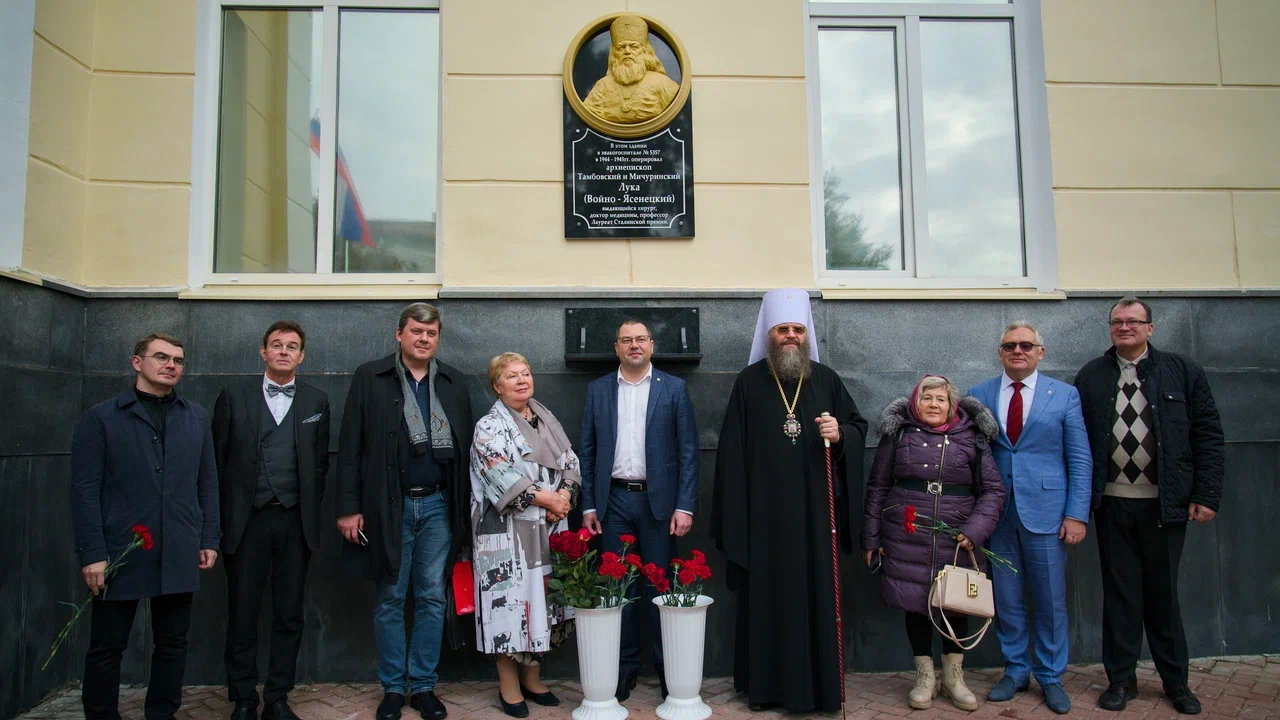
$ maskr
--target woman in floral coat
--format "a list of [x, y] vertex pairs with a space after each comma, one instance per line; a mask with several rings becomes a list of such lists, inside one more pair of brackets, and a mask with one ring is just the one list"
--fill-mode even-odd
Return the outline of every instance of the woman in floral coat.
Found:
[[505, 713], [517, 718], [529, 714], [525, 697], [541, 705], [557, 705], [559, 701], [539, 678], [542, 655], [561, 643], [572, 629], [572, 610], [548, 603], [544, 581], [553, 568], [548, 535], [567, 528], [566, 517], [577, 500], [581, 482], [579, 462], [558, 420], [544, 405], [532, 399], [534, 384], [527, 360], [517, 353], [504, 353], [490, 361], [488, 376], [498, 400], [476, 426], [470, 457], [473, 564], [477, 591], [476, 622], [479, 650], [495, 656], [500, 680], [499, 693]]

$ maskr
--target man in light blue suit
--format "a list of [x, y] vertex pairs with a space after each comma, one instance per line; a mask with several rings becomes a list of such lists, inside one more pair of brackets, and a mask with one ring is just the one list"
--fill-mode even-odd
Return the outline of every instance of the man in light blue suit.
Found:
[[[625, 319], [617, 329], [615, 349], [621, 363], [618, 370], [589, 383], [579, 446], [582, 478], [583, 524], [595, 534], [603, 534], [604, 550], [620, 553], [622, 533], [636, 536], [638, 552], [644, 560], [668, 569], [675, 550], [675, 538], [690, 531], [698, 496], [698, 440], [692, 403], [683, 380], [653, 368], [651, 360], [655, 345], [647, 327], [641, 320]], [[619, 702], [628, 698], [640, 668], [639, 607], [646, 607], [652, 659], [665, 695], [660, 622], [651, 584], [636, 582], [628, 592], [634, 598], [643, 583], [646, 601], [628, 604], [623, 612], [619, 681], [616, 692]]]
[[[988, 700], [1003, 702], [1028, 688], [1030, 676], [1034, 675], [1044, 694], [1046, 705], [1056, 713], [1066, 714], [1072, 705], [1059, 680], [1068, 662], [1068, 622], [1066, 602], [1066, 545], [1080, 543], [1086, 535], [1092, 488], [1092, 460], [1078, 392], [1072, 385], [1039, 374], [1036, 367], [1045, 355], [1044, 339], [1029, 322], [1010, 323], [997, 349], [1005, 373], [971, 388], [969, 392], [997, 415], [1002, 431], [990, 447], [1007, 489], [1005, 512], [988, 545], [992, 551], [1010, 560], [1019, 573], [993, 573], [998, 635], [1006, 664], [1005, 674], [990, 691]], [[1028, 589], [1035, 604], [1034, 642], [1035, 663], [1029, 662], [1029, 622], [1026, 599]]]

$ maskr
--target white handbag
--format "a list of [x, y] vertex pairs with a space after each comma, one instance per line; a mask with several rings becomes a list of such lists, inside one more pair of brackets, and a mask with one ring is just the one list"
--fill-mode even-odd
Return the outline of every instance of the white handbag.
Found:
[[[972, 568], [962, 567], [957, 564], [960, 548], [958, 544], [952, 564], [944, 566], [931, 584], [928, 601], [930, 619], [936, 629], [945, 637], [951, 640], [964, 650], [971, 650], [979, 643], [991, 625], [995, 612], [992, 582], [985, 574], [976, 569], [978, 565], [973, 550], [968, 551], [973, 564]], [[963, 638], [957, 636], [947, 616], [948, 612], [987, 619], [978, 632]], [[938, 609], [946, 629], [941, 628], [934, 616], [934, 607]]]

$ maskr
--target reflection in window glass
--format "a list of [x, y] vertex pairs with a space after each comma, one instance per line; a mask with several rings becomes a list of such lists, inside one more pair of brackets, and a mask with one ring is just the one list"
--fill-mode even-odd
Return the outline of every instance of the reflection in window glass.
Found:
[[1023, 276], [1023, 242], [1011, 30], [1008, 21], [921, 21], [921, 39], [928, 218], [932, 274], [936, 277]]
[[318, 107], [322, 16], [318, 10], [227, 10], [224, 15], [214, 272], [234, 273], [291, 272], [313, 273], [316, 268], [316, 216], [314, 199], [318, 191], [318, 178], [311, 159], [310, 119]]
[[879, 269], [900, 271], [903, 267], [903, 235], [898, 96], [895, 37], [893, 28], [877, 29], [833, 29], [820, 31], [818, 48], [821, 107], [826, 266], [831, 270]]
[[439, 16], [435, 13], [413, 12], [343, 11], [340, 17], [337, 162], [334, 215], [334, 273], [397, 272], [429, 273], [435, 271], [437, 189], [438, 87]]

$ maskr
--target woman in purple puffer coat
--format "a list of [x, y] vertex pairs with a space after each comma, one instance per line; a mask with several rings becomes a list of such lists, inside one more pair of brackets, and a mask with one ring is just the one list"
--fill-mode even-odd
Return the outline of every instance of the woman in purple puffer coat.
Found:
[[[931, 582], [944, 565], [952, 563], [959, 541], [961, 566], [970, 566], [969, 552], [986, 541], [996, 527], [1004, 502], [1005, 488], [989, 450], [979, 451], [977, 437], [981, 432], [988, 440], [998, 432], [998, 424], [989, 410], [974, 398], [960, 398], [958, 390], [944, 377], [928, 374], [918, 383], [910, 398], [900, 398], [885, 408], [880, 421], [881, 439], [869, 478], [864, 505], [863, 549], [869, 567], [878, 553], [882, 569], [882, 600], [888, 605], [905, 611], [907, 635], [915, 657], [917, 679], [908, 701], [914, 709], [927, 709], [939, 690], [958, 708], [971, 712], [979, 707], [975, 695], [963, 684], [963, 648], [943, 637], [943, 677], [939, 689], [932, 662], [932, 641], [935, 630], [928, 614], [928, 598]], [[925, 530], [907, 531], [904, 514], [907, 506], [914, 506], [919, 514], [935, 518], [960, 531], [957, 539]], [[966, 637], [968, 625], [966, 616], [947, 614], [957, 637]], [[987, 571], [985, 556], [978, 554], [979, 570]]]

